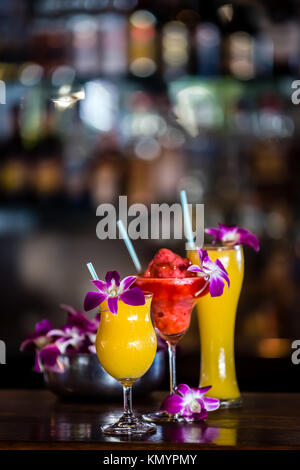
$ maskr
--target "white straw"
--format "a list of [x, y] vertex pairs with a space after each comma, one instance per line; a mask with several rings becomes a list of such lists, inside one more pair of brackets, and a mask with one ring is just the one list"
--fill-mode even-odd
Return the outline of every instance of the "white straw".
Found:
[[90, 262], [88, 263], [87, 264], [87, 268], [89, 269], [91, 276], [93, 280], [99, 280], [99, 279], [94, 268], [92, 263]]
[[193, 233], [192, 229], [192, 225], [190, 215], [187, 198], [186, 192], [185, 190], [181, 190], [180, 195], [181, 202], [184, 218], [184, 223], [186, 235], [189, 244], [189, 248], [191, 249], [195, 249], [195, 245]]
[[121, 234], [123, 238], [129, 253], [131, 257], [137, 271], [137, 272], [141, 272], [141, 264], [138, 258], [135, 250], [129, 237], [123, 224], [122, 220], [118, 220], [117, 223], [120, 233]]

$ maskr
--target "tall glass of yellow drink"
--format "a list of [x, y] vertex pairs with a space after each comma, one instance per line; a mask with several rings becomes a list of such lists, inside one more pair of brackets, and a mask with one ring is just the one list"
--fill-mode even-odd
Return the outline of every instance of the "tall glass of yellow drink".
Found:
[[[234, 352], [234, 336], [237, 307], [243, 280], [244, 270], [244, 259], [242, 245], [228, 246], [220, 246], [210, 245], [204, 247], [212, 261], [219, 259], [227, 271], [230, 281], [230, 289], [225, 283], [223, 295], [219, 297], [206, 296], [198, 300], [197, 305], [198, 321], [200, 333], [201, 349], [200, 382], [199, 386], [203, 387], [211, 384], [210, 396], [220, 399], [222, 407], [232, 407], [241, 405], [241, 398], [236, 376]], [[199, 257], [197, 250], [190, 250], [187, 255], [193, 264], [200, 264]]]
[[157, 345], [156, 335], [151, 321], [150, 310], [152, 294], [145, 294], [145, 305], [134, 306], [127, 304], [120, 300], [118, 306], [118, 312], [115, 316], [108, 309], [105, 301], [100, 305], [101, 319], [96, 338], [96, 349], [98, 358], [105, 371], [121, 383], [123, 387], [124, 401], [124, 413], [120, 419], [115, 423], [103, 427], [103, 431], [107, 434], [114, 435], [120, 435], [143, 434], [156, 431], [156, 427], [151, 423], [146, 423], [134, 415], [132, 409], [132, 386], [136, 380], [145, 374], [150, 367], [154, 359], [156, 353]]

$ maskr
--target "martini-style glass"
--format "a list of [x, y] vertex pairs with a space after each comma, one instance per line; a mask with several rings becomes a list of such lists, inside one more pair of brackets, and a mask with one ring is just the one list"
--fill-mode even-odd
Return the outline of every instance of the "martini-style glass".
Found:
[[[170, 376], [170, 394], [174, 393], [176, 385], [176, 345], [189, 328], [192, 310], [195, 304], [199, 298], [207, 294], [209, 287], [209, 277], [163, 278], [138, 277], [134, 283], [144, 291], [152, 292], [153, 296], [151, 309], [152, 313], [152, 319], [160, 337], [166, 341], [168, 345]], [[147, 421], [160, 423], [161, 422], [178, 422], [184, 419], [177, 415], [172, 415], [164, 411], [159, 411], [142, 416]]]

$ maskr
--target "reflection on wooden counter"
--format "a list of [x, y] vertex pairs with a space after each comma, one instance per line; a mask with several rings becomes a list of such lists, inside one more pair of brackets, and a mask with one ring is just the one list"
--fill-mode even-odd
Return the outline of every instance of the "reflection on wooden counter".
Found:
[[[102, 403], [60, 401], [48, 391], [28, 391], [2, 390], [0, 394], [0, 449], [132, 449], [211, 449], [224, 448], [247, 449], [300, 449], [300, 394], [243, 394], [244, 407], [239, 409], [221, 410], [210, 413], [209, 419], [205, 423], [169, 424], [157, 427], [157, 433], [153, 435], [130, 438], [105, 437], [99, 427], [117, 419], [122, 412], [119, 404], [112, 404], [106, 401]], [[137, 412], [156, 410], [165, 393], [154, 393], [146, 402], [140, 401], [136, 407]]]

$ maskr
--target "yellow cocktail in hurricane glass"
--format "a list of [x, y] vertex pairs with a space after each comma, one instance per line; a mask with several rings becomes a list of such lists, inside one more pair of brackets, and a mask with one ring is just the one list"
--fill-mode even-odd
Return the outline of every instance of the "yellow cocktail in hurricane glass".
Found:
[[133, 435], [151, 433], [156, 431], [156, 426], [151, 423], [146, 423], [132, 413], [132, 386], [136, 380], [145, 374], [152, 364], [155, 357], [157, 346], [156, 335], [152, 324], [150, 312], [152, 294], [146, 294], [138, 287], [129, 288], [135, 281], [135, 276], [130, 276], [121, 281], [118, 272], [107, 272], [106, 281], [93, 281], [94, 285], [98, 288], [98, 292], [89, 292], [85, 299], [85, 309], [90, 310], [100, 304], [101, 319], [96, 339], [96, 349], [99, 360], [104, 369], [123, 386], [124, 404], [124, 413], [117, 422], [103, 427], [103, 433], [110, 435]]

